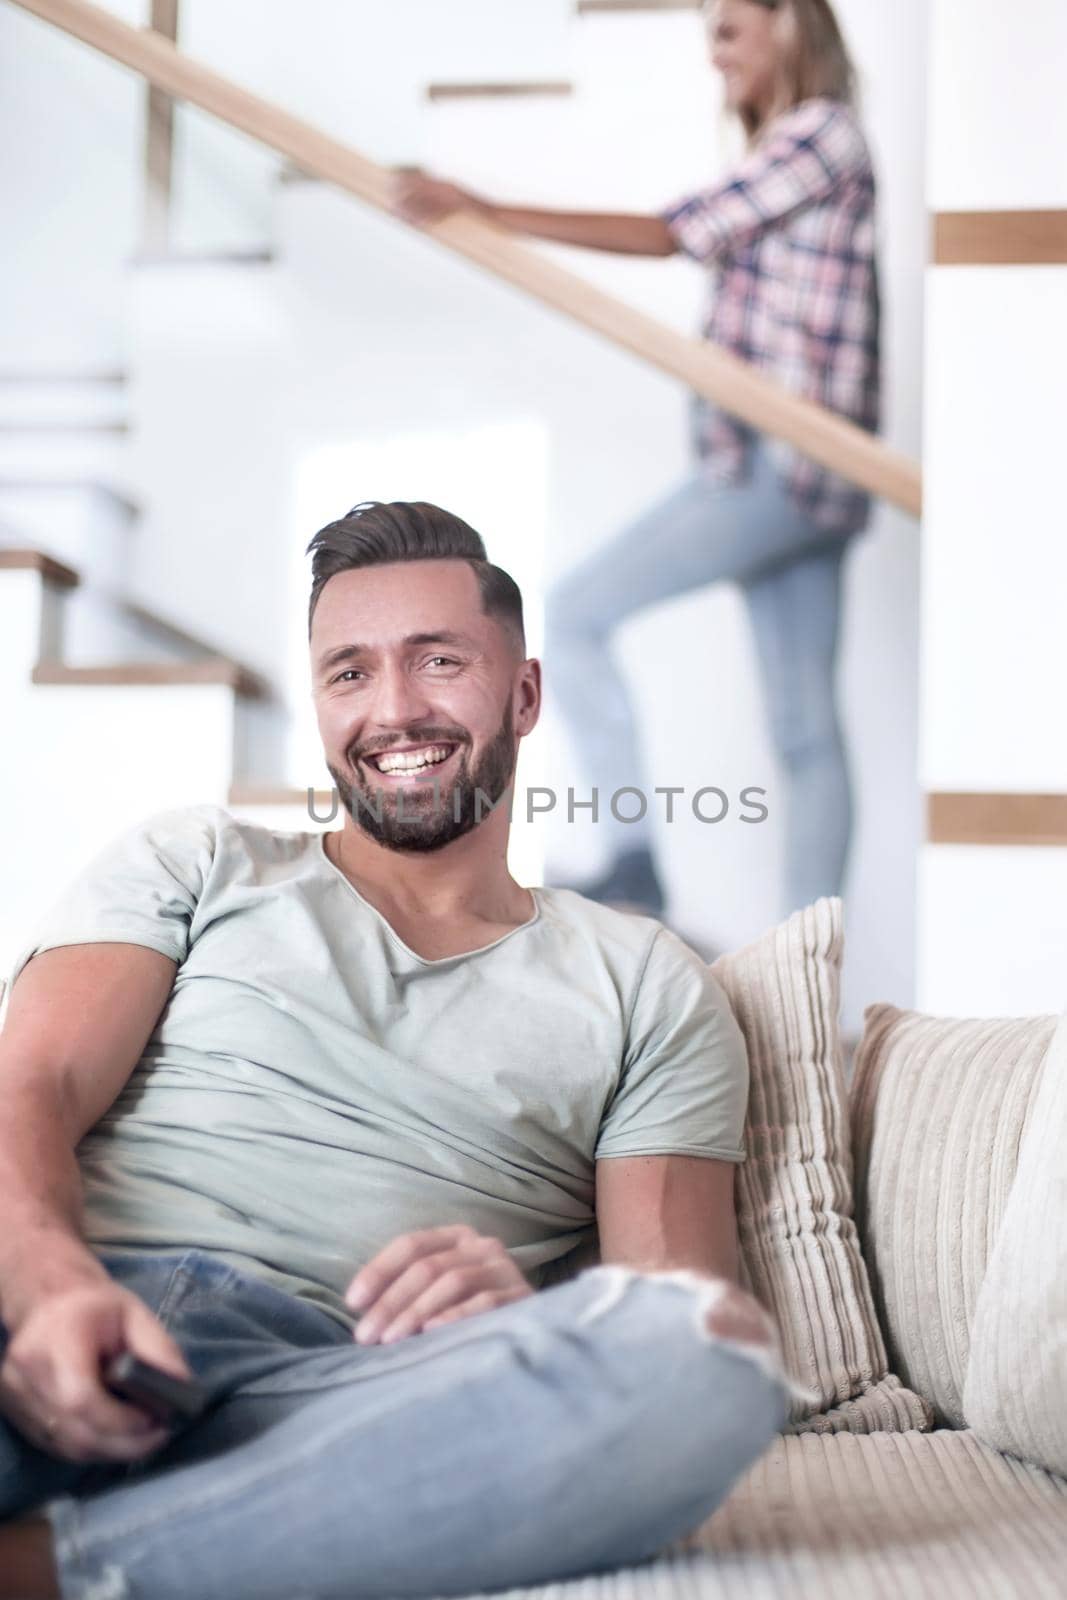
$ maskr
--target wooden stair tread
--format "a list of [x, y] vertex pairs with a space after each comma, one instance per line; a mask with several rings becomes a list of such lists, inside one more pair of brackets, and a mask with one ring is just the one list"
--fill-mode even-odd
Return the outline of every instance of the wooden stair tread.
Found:
[[[273, 783], [254, 783], [237, 781], [231, 784], [228, 794], [228, 803], [237, 806], [307, 806], [307, 789], [287, 785], [283, 782]], [[314, 791], [314, 803], [317, 809], [327, 809], [332, 806], [335, 790], [316, 787]]]
[[699, 10], [702, 5], [702, 0], [577, 0], [577, 10], [579, 14], [602, 12], [619, 12]]
[[1057, 265], [1067, 262], [1067, 209], [1029, 209], [1014, 211], [939, 212], [934, 217], [933, 263], [937, 265]]
[[225, 662], [237, 668], [243, 676], [243, 682], [260, 685], [256, 697], [270, 697], [269, 687], [259, 673], [192, 631], [183, 624], [166, 617], [140, 601], [117, 593], [111, 597], [117, 610], [134, 620], [155, 630], [174, 644], [192, 653], [187, 662], [175, 664], [197, 665], [206, 662]]
[[144, 250], [136, 252], [128, 258], [129, 264], [136, 268], [177, 267], [205, 267], [222, 266], [233, 267], [273, 265], [276, 259], [274, 251], [269, 248], [230, 249], [191, 251], [172, 249], [161, 251]]
[[[138, 601], [117, 593], [106, 595], [116, 610], [168, 636], [175, 643], [198, 654], [188, 661], [103, 663], [79, 666], [52, 659], [40, 661], [31, 673], [34, 684], [106, 684], [143, 685], [217, 683], [228, 685], [246, 698], [271, 699], [271, 687], [261, 675], [203, 640], [183, 626], [164, 617]], [[46, 581], [71, 590], [82, 582], [77, 571], [50, 555], [32, 547], [0, 546], [0, 569], [36, 571]]]
[[44, 417], [35, 419], [0, 419], [0, 434], [20, 434], [37, 433], [53, 435], [60, 434], [86, 434], [125, 435], [130, 432], [129, 420], [121, 419]]
[[926, 795], [927, 817], [927, 842], [935, 844], [1015, 847], [1020, 846], [1052, 847], [1067, 845], [1067, 793], [981, 792], [931, 792]]
[[46, 386], [89, 385], [124, 385], [127, 381], [127, 373], [121, 370], [73, 371], [34, 369], [0, 369], [0, 385], [41, 387]]
[[80, 583], [79, 575], [71, 568], [55, 558], [35, 549], [22, 547], [0, 547], [0, 569], [15, 570], [30, 570], [38, 572], [45, 580], [66, 588], [74, 588]]
[[32, 671], [32, 682], [38, 685], [94, 685], [153, 686], [211, 684], [226, 685], [245, 698], [270, 699], [270, 688], [261, 677], [232, 659], [221, 655], [194, 661], [170, 663], [136, 662], [74, 666], [55, 661], [41, 661]]
[[496, 98], [550, 96], [566, 96], [572, 94], [574, 87], [572, 83], [560, 80], [542, 81], [450, 82], [437, 82], [429, 84], [426, 89], [426, 97], [432, 102], [471, 98]]

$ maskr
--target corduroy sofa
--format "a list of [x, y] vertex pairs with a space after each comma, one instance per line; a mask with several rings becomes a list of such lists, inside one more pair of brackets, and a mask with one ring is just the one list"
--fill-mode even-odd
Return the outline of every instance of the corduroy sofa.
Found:
[[[747, 1037], [752, 1075], [745, 1162], [738, 1172], [737, 1202], [744, 1272], [751, 1290], [777, 1316], [787, 1367], [822, 1400], [814, 1411], [797, 1405], [787, 1429], [708, 1521], [647, 1565], [552, 1586], [552, 1600], [668, 1600], [782, 1600], [782, 1596], [960, 1600], [1067, 1596], [1067, 1019], [951, 1020], [873, 1005], [847, 1086], [837, 1031], [838, 983], [842, 944], [840, 902], [823, 899], [748, 948], [714, 963]], [[565, 1277], [598, 1258], [592, 1239], [561, 1263], [554, 1277]]]

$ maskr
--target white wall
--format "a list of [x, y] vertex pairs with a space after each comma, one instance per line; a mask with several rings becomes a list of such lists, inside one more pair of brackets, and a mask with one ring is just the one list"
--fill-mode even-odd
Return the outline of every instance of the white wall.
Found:
[[[0, 263], [0, 374], [41, 369], [66, 373], [111, 369], [121, 364], [124, 346], [121, 271], [139, 236], [143, 85], [82, 46], [11, 4], [0, 6], [0, 145], [6, 156], [0, 164], [0, 209], [4, 240]], [[109, 9], [135, 25], [147, 22], [147, 0], [114, 0]]]
[[0, 903], [0, 983], [8, 978], [10, 966], [48, 905], [109, 839], [147, 814], [166, 807], [202, 802], [225, 803], [238, 711], [233, 690], [223, 685], [33, 685], [30, 675], [42, 648], [50, 654], [60, 640], [70, 591], [61, 592], [32, 571], [0, 569], [0, 744], [6, 756], [2, 817], [4, 841]]
[[[1061, 471], [1063, 418], [1067, 408], [1063, 331], [1067, 324], [1067, 267], [1063, 266], [935, 266], [929, 272], [926, 362], [926, 510], [924, 518], [921, 777], [927, 791], [1062, 794], [1067, 793], [1067, 734], [1063, 706], [1067, 661], [1063, 616], [1067, 566]], [[1067, 207], [1063, 66], [1067, 58], [1067, 11], [1044, 0], [1022, 0], [1009, 16], [986, 0], [964, 7], [942, 0], [934, 7], [931, 96], [930, 199], [938, 210], [1020, 210]], [[977, 847], [928, 845], [921, 854], [919, 998], [929, 1009], [991, 1014], [1057, 1010], [1066, 1000], [1064, 895], [1067, 850], [1047, 847]]]
[[1063, 206], [1067, 200], [1067, 169], [1063, 149], [1067, 138], [1067, 106], [1064, 99], [1064, 74], [1067, 61], [1067, 9], [1057, 0], [1014, 0], [1009, 10], [995, 0], [934, 0], [931, 13], [929, 202], [932, 210], [1008, 210]]
[[[572, 0], [465, 0], [446, 6], [438, 0], [399, 0], [384, 6], [371, 0], [303, 0], [299, 7], [283, 0], [182, 0], [181, 47], [247, 87], [354, 144], [373, 159], [388, 163], [415, 159], [424, 150], [425, 86], [432, 81], [558, 77], [565, 71]], [[272, 154], [196, 110], [182, 108], [176, 120], [176, 241], [182, 249], [239, 248], [260, 243], [272, 230], [271, 176], [279, 162]]]

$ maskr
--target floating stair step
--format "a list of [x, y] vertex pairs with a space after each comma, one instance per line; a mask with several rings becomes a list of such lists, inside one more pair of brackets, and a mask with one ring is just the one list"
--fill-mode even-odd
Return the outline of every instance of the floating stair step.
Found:
[[[260, 806], [267, 807], [305, 807], [307, 803], [307, 789], [288, 786], [283, 784], [235, 782], [229, 789], [227, 801], [230, 805], [246, 807]], [[325, 813], [332, 805], [335, 797], [333, 789], [314, 789], [314, 808]]]
[[116, 371], [80, 372], [9, 370], [0, 371], [0, 431], [22, 435], [39, 432], [50, 436], [69, 433], [79, 434], [122, 433], [128, 429], [126, 374]]
[[40, 387], [62, 387], [80, 385], [124, 385], [127, 381], [127, 374], [120, 370], [81, 371], [75, 372], [53, 371], [28, 369], [24, 370], [0, 370], [0, 387], [11, 385]]
[[939, 265], [1061, 265], [1067, 262], [1067, 209], [1031, 211], [941, 212], [934, 219], [932, 260]]
[[250, 248], [213, 251], [190, 251], [172, 250], [160, 252], [150, 251], [137, 252], [129, 258], [131, 265], [138, 268], [176, 267], [215, 267], [219, 266], [254, 267], [274, 264], [275, 256], [272, 250], [265, 248]]
[[46, 580], [61, 587], [74, 588], [80, 583], [78, 574], [69, 566], [38, 550], [14, 547], [0, 547], [0, 569], [36, 570]]
[[426, 97], [432, 102], [482, 98], [523, 98], [543, 96], [570, 96], [574, 91], [574, 85], [567, 81], [546, 81], [432, 83], [427, 86]]
[[590, 13], [607, 12], [693, 11], [702, 9], [703, 0], [577, 0], [577, 11], [579, 15]]
[[[94, 602], [101, 642], [108, 641], [98, 652], [106, 657], [98, 660], [78, 661], [78, 643], [71, 648], [66, 627], [67, 648], [55, 640], [33, 673], [33, 681], [40, 684], [161, 683], [226, 683], [246, 698], [273, 699], [272, 689], [262, 676], [182, 625], [106, 585], [94, 585], [71, 566], [39, 548], [0, 544], [0, 569], [36, 571], [45, 581], [65, 590], [81, 589], [75, 605], [83, 599]], [[175, 659], [139, 659], [140, 653], [160, 645]], [[105, 659], [116, 646], [120, 659]], [[75, 662], [63, 661], [59, 656], [74, 653]], [[126, 634], [125, 650], [116, 638]]]
[[67, 476], [47, 477], [7, 474], [0, 474], [0, 503], [5, 495], [25, 495], [48, 496], [62, 494], [95, 494], [114, 504], [117, 509], [132, 518], [140, 516], [140, 508], [130, 496], [110, 483], [85, 477]]
[[927, 842], [934, 844], [1016, 847], [1057, 847], [1067, 844], [1067, 793], [1016, 793], [936, 792], [927, 795]]
[[74, 666], [52, 661], [40, 661], [33, 671], [32, 680], [35, 685], [91, 685], [152, 686], [218, 684], [228, 686], [244, 698], [267, 699], [271, 697], [269, 685], [251, 670], [226, 657], [214, 657], [196, 661], [172, 663], [127, 663]]
[[0, 417], [0, 432], [11, 434], [101, 434], [124, 435], [130, 431], [130, 423], [125, 420], [108, 420], [96, 418], [24, 418], [10, 419]]

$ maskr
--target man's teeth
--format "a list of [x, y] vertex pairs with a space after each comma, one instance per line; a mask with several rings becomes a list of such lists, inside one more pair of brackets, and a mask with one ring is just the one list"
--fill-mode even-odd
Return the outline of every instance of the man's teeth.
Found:
[[415, 771], [425, 767], [438, 764], [446, 759], [451, 752], [452, 747], [448, 745], [426, 747], [415, 751], [386, 753], [376, 758], [370, 758], [379, 771], [386, 773], [405, 771]]

